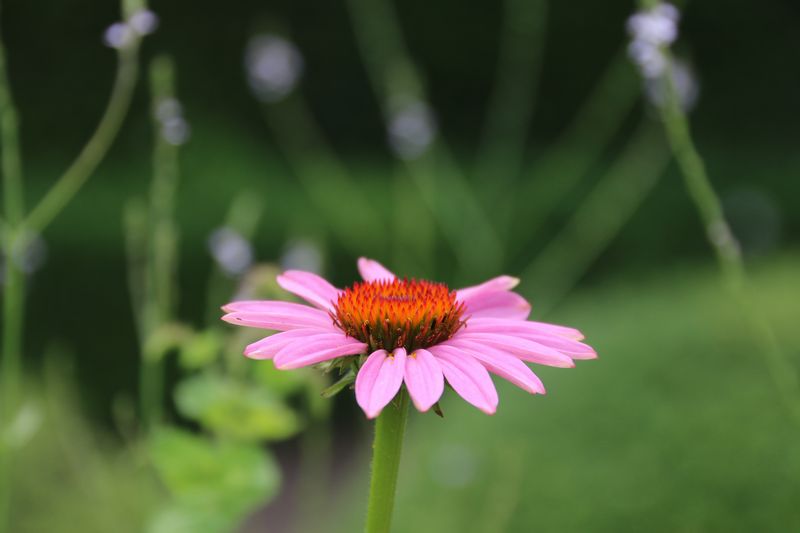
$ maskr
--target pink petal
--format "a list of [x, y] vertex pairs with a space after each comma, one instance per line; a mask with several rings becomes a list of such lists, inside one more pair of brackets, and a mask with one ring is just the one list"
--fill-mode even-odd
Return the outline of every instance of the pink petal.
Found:
[[435, 355], [446, 379], [456, 392], [465, 400], [488, 414], [494, 414], [499, 400], [493, 383], [486, 369], [476, 360], [468, 354], [462, 353], [456, 356], [445, 350], [441, 350], [439, 346], [430, 347], [429, 351]]
[[234, 315], [243, 316], [247, 315], [256, 316], [267, 316], [282, 317], [309, 321], [310, 322], [318, 322], [327, 326], [333, 323], [328, 313], [302, 304], [272, 300], [263, 300], [259, 301], [248, 301], [232, 302], [222, 307], [229, 315]]
[[530, 314], [531, 306], [523, 297], [516, 293], [508, 291], [484, 290], [467, 296], [465, 300], [461, 300], [466, 306], [465, 315], [472, 318], [483, 317], [489, 317], [520, 320], [526, 320]]
[[319, 276], [313, 273], [295, 270], [289, 270], [278, 276], [277, 281], [282, 288], [304, 299], [310, 303], [324, 310], [332, 311], [341, 291]]
[[513, 354], [526, 361], [533, 362], [545, 365], [566, 368], [575, 367], [574, 363], [570, 357], [552, 348], [547, 347], [535, 342], [510, 335], [483, 333], [468, 333], [459, 331], [454, 337], [444, 343], [458, 348], [461, 340], [476, 342], [494, 347]]
[[358, 372], [355, 384], [356, 398], [359, 405], [364, 411], [368, 418], [375, 418], [382, 410], [395, 396], [402, 385], [407, 352], [402, 348], [396, 348], [390, 356], [385, 350], [377, 350], [370, 355]]
[[271, 335], [247, 346], [244, 351], [244, 355], [256, 359], [271, 359], [281, 348], [297, 339], [307, 339], [320, 337], [324, 337], [334, 339], [341, 335], [342, 332], [332, 326], [328, 329], [315, 329], [307, 328], [291, 330]]
[[232, 324], [268, 329], [283, 330], [302, 328], [326, 328], [332, 325], [332, 320], [327, 313], [301, 304], [279, 301], [245, 301], [241, 302], [233, 302], [227, 305], [223, 309], [230, 312], [221, 318]]
[[335, 347], [325, 348], [310, 352], [302, 349], [305, 347], [301, 340], [295, 342], [283, 348], [281, 352], [275, 355], [273, 360], [276, 368], [283, 370], [294, 369], [315, 364], [321, 362], [343, 356], [361, 354], [365, 352], [368, 346], [359, 342], [344, 344]]
[[507, 291], [512, 289], [519, 284], [520, 279], [513, 277], [504, 275], [489, 280], [481, 284], [460, 289], [456, 291], [458, 300], [462, 301], [473, 296], [477, 293], [488, 290], [491, 291]]
[[574, 359], [594, 359], [598, 357], [595, 351], [591, 346], [581, 342], [553, 334], [517, 333], [513, 335], [529, 340], [533, 341], [548, 347], [553, 348], [569, 356]]
[[436, 359], [431, 353], [423, 349], [418, 349], [408, 356], [405, 363], [405, 375], [404, 380], [412, 400], [418, 410], [424, 412], [434, 405], [440, 398], [444, 390], [444, 378], [441, 368]]
[[532, 394], [545, 394], [545, 388], [540, 379], [534, 374], [532, 370], [516, 357], [509, 355], [489, 346], [463, 341], [458, 349], [447, 346], [440, 346], [438, 350], [443, 350], [456, 356], [463, 350], [484, 365], [490, 372], [494, 373], [526, 391]]
[[503, 333], [516, 333], [520, 332], [543, 333], [555, 334], [563, 337], [579, 341], [585, 337], [579, 330], [569, 327], [546, 323], [533, 321], [525, 321], [486, 317], [473, 317], [467, 321], [467, 327], [474, 331], [483, 331]]
[[358, 269], [362, 277], [365, 281], [386, 280], [392, 280], [396, 278], [396, 276], [377, 261], [362, 257], [358, 259]]
[[314, 353], [327, 350], [331, 350], [339, 348], [352, 347], [358, 350], [363, 347], [364, 343], [340, 333], [337, 335], [326, 335], [295, 339], [286, 344], [275, 353], [274, 357], [280, 360], [291, 359], [301, 357], [309, 353]]

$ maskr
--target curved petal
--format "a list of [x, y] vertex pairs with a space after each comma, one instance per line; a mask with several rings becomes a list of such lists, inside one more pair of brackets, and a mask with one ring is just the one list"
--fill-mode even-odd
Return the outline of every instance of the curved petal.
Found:
[[358, 259], [358, 269], [362, 277], [365, 281], [388, 280], [392, 280], [396, 278], [395, 274], [390, 271], [377, 261], [362, 257]]
[[395, 396], [402, 385], [407, 352], [402, 348], [397, 348], [390, 354], [384, 350], [377, 350], [369, 356], [357, 374], [355, 385], [356, 398], [359, 405], [364, 411], [368, 418], [375, 418], [382, 410]]
[[300, 297], [319, 308], [324, 310], [331, 311], [341, 291], [332, 285], [325, 279], [313, 273], [296, 270], [290, 270], [285, 272], [277, 277], [277, 282], [283, 289]]
[[473, 331], [481, 331], [503, 333], [516, 333], [520, 332], [541, 333], [548, 333], [578, 341], [585, 339], [583, 335], [578, 329], [543, 322], [512, 320], [488, 317], [471, 317], [467, 322], [467, 328]]
[[488, 290], [491, 291], [507, 291], [512, 289], [518, 285], [520, 281], [519, 279], [511, 276], [504, 275], [502, 276], [496, 277], [478, 285], [463, 288], [456, 291], [457, 297], [460, 301], [473, 296], [477, 293]]
[[417, 349], [406, 358], [404, 380], [414, 405], [419, 411], [424, 412], [431, 408], [440, 398], [444, 390], [444, 378], [441, 368], [436, 359], [429, 351], [422, 349]]
[[545, 394], [545, 388], [541, 381], [526, 364], [517, 358], [494, 348], [476, 343], [471, 343], [463, 340], [458, 349], [447, 346], [440, 346], [441, 350], [452, 350], [454, 354], [458, 355], [458, 350], [462, 350], [476, 359], [491, 372], [507, 380], [515, 385], [532, 394]]
[[294, 341], [300, 345], [295, 347], [293, 343], [284, 348], [285, 351], [290, 346], [292, 349], [275, 355], [274, 360], [275, 367], [281, 370], [289, 370], [311, 365], [339, 357], [364, 353], [367, 348], [367, 344], [357, 342], [336, 347], [320, 349], [316, 351], [311, 351], [303, 350], [304, 344], [300, 341]]
[[525, 339], [533, 341], [548, 347], [553, 348], [569, 356], [574, 359], [597, 359], [597, 352], [590, 346], [584, 343], [557, 335], [553, 334], [544, 334], [520, 333], [515, 335]]
[[530, 304], [524, 298], [518, 294], [510, 291], [485, 290], [469, 294], [464, 300], [458, 300], [465, 304], [467, 316], [474, 318], [481, 317], [489, 317], [520, 320], [526, 320], [530, 314], [531, 308]]
[[472, 341], [491, 346], [513, 354], [523, 360], [550, 366], [566, 368], [571, 368], [576, 366], [570, 357], [556, 350], [532, 341], [508, 335], [485, 333], [465, 333], [459, 332], [443, 344], [459, 347], [461, 341]]
[[270, 359], [282, 348], [286, 345], [298, 339], [327, 338], [334, 340], [338, 339], [341, 335], [340, 331], [331, 326], [329, 329], [315, 328], [309, 328], [295, 329], [271, 335], [248, 345], [244, 351], [244, 355], [256, 359]]
[[352, 348], [355, 350], [349, 353], [362, 353], [366, 345], [355, 339], [348, 337], [343, 334], [337, 335], [325, 335], [305, 338], [295, 339], [287, 343], [276, 352], [273, 356], [279, 361], [292, 360], [303, 357], [307, 354], [330, 350]]
[[326, 328], [332, 325], [332, 320], [328, 314], [320, 310], [301, 304], [279, 301], [262, 301], [258, 302], [234, 302], [225, 306], [224, 309], [230, 311], [221, 319], [232, 324], [284, 331], [299, 328]]
[[476, 360], [471, 356], [465, 353], [460, 353], [456, 356], [448, 351], [439, 349], [441, 345], [430, 347], [429, 351], [435, 355], [448, 382], [463, 399], [488, 414], [494, 414], [499, 400], [493, 383], [486, 369]]

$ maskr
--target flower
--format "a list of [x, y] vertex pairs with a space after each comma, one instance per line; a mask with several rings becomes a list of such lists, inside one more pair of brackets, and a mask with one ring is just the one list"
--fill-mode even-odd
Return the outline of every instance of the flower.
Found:
[[304, 62], [302, 54], [292, 42], [279, 36], [271, 34], [260, 34], [251, 38], [247, 46], [245, 57], [245, 66], [249, 84], [255, 95], [262, 101], [266, 103], [278, 102], [288, 96], [299, 82], [304, 68]]
[[671, 4], [665, 3], [659, 3], [652, 7], [638, 11], [628, 19], [626, 26], [632, 40], [628, 48], [628, 55], [639, 68], [646, 79], [655, 79], [663, 75], [669, 64], [669, 58], [664, 51], [678, 38], [678, 25], [680, 14], [677, 8]]
[[154, 32], [158, 26], [159, 22], [158, 16], [150, 10], [144, 9], [140, 9], [131, 14], [126, 21], [116, 22], [109, 26], [104, 33], [103, 39], [106, 45], [112, 48], [119, 49], [126, 48], [132, 44], [138, 39]]
[[423, 412], [435, 405], [443, 394], [445, 381], [466, 401], [490, 415], [496, 411], [499, 397], [488, 372], [504, 378], [531, 394], [545, 394], [544, 385], [524, 362], [529, 362], [558, 367], [575, 367], [573, 360], [597, 358], [595, 350], [581, 342], [583, 335], [574, 328], [527, 320], [531, 307], [525, 299], [512, 291], [520, 280], [509, 276], [496, 277], [479, 285], [451, 291], [445, 284], [422, 280], [398, 278], [378, 262], [361, 257], [357, 264], [364, 281], [341, 290], [315, 274], [291, 269], [278, 276], [277, 281], [282, 288], [306, 300], [312, 306], [281, 301], [237, 301], [224, 306], [224, 320], [234, 324], [281, 331], [247, 346], [244, 355], [256, 359], [272, 359], [277, 369], [291, 369], [332, 361], [337, 361], [356, 366], [355, 390], [357, 402], [369, 418], [375, 418], [395, 396], [404, 384], [416, 408]]

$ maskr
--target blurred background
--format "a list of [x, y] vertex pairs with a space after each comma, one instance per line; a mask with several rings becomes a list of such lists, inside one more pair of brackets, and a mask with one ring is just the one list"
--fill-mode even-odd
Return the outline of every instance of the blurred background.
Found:
[[[12, 532], [200, 531], [358, 531], [365, 511], [371, 428], [347, 391], [327, 400], [318, 394], [333, 378], [312, 372], [281, 373], [239, 355], [253, 334], [218, 325], [219, 306], [236, 297], [290, 298], [274, 285], [274, 275], [285, 267], [313, 270], [344, 287], [356, 278], [355, 258], [371, 256], [401, 275], [437, 279], [459, 288], [505, 272], [522, 278], [518, 291], [533, 303], [533, 318], [578, 326], [601, 356], [572, 370], [540, 369], [549, 394], [535, 398], [499, 380], [501, 404], [492, 418], [446, 394], [443, 417], [412, 413], [401, 467], [395, 531], [790, 531], [800, 529], [798, 428], [769, 374], [764, 350], [722, 284], [705, 232], [672, 158], [656, 110], [663, 98], [656, 84], [645, 83], [627, 55], [626, 19], [637, 9], [633, 2], [514, 0], [495, 2], [293, 1], [216, 3], [200, 0], [151, 3], [160, 23], [141, 43], [139, 75], [128, 114], [111, 148], [82, 190], [18, 258], [26, 276], [23, 389], [3, 435], [13, 453], [10, 523]], [[798, 121], [800, 117], [800, 4], [786, 0], [762, 4], [740, 1], [682, 3], [675, 77], [700, 150], [747, 264], [758, 306], [772, 325], [795, 374], [800, 366], [800, 239]], [[10, 85], [20, 115], [26, 206], [32, 207], [91, 137], [110, 95], [120, 41], [106, 31], [122, 15], [115, 2], [3, 1], [2, 28]]]

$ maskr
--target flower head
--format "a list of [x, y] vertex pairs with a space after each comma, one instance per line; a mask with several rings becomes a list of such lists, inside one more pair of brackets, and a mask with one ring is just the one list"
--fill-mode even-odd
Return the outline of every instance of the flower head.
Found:
[[678, 38], [678, 25], [680, 14], [677, 8], [671, 4], [665, 3], [659, 3], [652, 7], [638, 11], [627, 20], [627, 29], [632, 39], [628, 49], [628, 55], [639, 68], [643, 76], [647, 79], [653, 79], [662, 76], [669, 65], [669, 58], [664, 51]]
[[574, 367], [574, 359], [593, 359], [597, 353], [582, 341], [582, 333], [572, 328], [527, 320], [530, 310], [529, 302], [511, 290], [519, 283], [515, 277], [501, 276], [476, 286], [452, 291], [444, 284], [421, 280], [400, 279], [376, 261], [361, 258], [358, 264], [363, 280], [342, 291], [313, 273], [289, 270], [276, 279], [282, 288], [304, 299], [313, 306], [279, 301], [239, 301], [226, 305], [223, 320], [240, 325], [281, 331], [247, 346], [244, 355], [257, 359], [272, 359], [278, 369], [289, 369], [335, 361], [356, 367], [355, 389], [357, 401], [369, 418], [376, 417], [404, 385], [417, 409], [425, 412], [440, 400], [446, 382], [465, 400], [488, 414], [494, 413], [498, 403], [497, 393], [489, 373], [496, 374], [532, 394], [545, 394], [545, 389], [540, 380], [525, 363], [530, 362], [559, 367]]
[[247, 46], [245, 57], [246, 72], [250, 86], [254, 93], [261, 101], [269, 103], [280, 101], [291, 93], [299, 81], [303, 71], [304, 65], [303, 57], [299, 50], [292, 42], [273, 34], [260, 34], [251, 38]]

